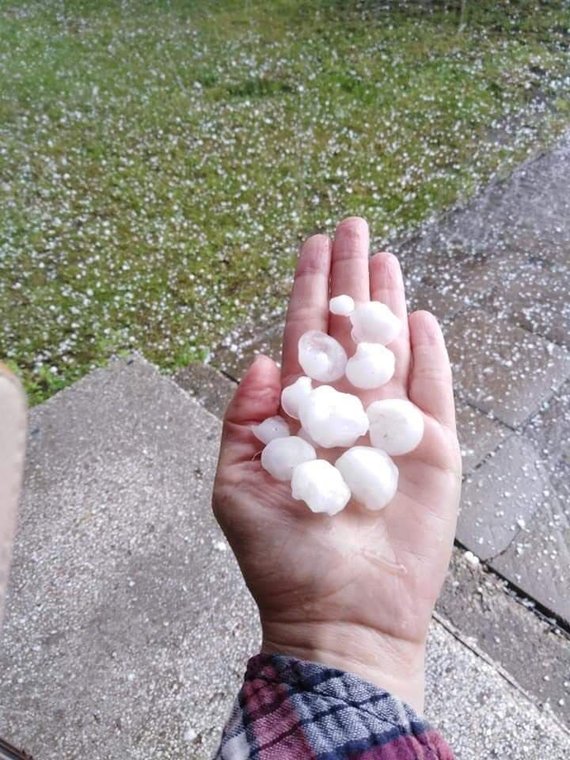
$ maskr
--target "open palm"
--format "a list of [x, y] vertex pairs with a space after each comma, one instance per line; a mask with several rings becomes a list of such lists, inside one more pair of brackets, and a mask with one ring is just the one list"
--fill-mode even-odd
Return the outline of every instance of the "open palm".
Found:
[[[249, 369], [226, 412], [219, 464], [214, 490], [214, 511], [235, 553], [247, 583], [259, 607], [263, 631], [263, 649], [323, 662], [353, 671], [395, 693], [421, 710], [423, 695], [423, 656], [429, 620], [449, 563], [459, 498], [461, 465], [456, 434], [451, 374], [444, 342], [436, 319], [427, 312], [415, 312], [408, 319], [402, 277], [397, 258], [383, 252], [369, 258], [368, 226], [361, 218], [348, 218], [338, 226], [333, 243], [324, 235], [309, 237], [301, 250], [284, 333], [282, 371], [267, 357], [259, 357]], [[341, 341], [350, 356], [354, 351], [348, 319], [328, 314], [329, 297], [346, 293], [359, 302], [371, 299], [383, 301], [402, 319], [403, 331], [389, 346], [396, 356], [395, 378], [379, 390], [358, 392], [344, 380], [335, 387], [359, 395], [365, 406], [379, 398], [408, 398], [425, 413], [425, 434], [417, 450], [395, 459], [400, 472], [398, 491], [392, 502], [381, 512], [369, 512], [354, 501], [334, 517], [310, 512], [304, 503], [291, 499], [290, 484], [275, 481], [261, 467], [259, 457], [261, 446], [250, 426], [278, 413], [281, 389], [303, 374], [297, 359], [298, 338], [309, 329], [323, 330]], [[323, 452], [331, 460], [340, 452]]]

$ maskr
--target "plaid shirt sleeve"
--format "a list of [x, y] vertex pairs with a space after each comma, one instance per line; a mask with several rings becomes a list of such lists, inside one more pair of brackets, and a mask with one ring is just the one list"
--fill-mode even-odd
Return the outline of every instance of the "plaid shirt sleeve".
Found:
[[260, 654], [249, 661], [244, 682], [224, 730], [216, 760], [244, 760], [249, 757], [259, 760], [398, 760], [453, 760], [453, 754], [441, 735], [410, 708], [387, 692], [351, 674], [316, 663], [285, 656]]

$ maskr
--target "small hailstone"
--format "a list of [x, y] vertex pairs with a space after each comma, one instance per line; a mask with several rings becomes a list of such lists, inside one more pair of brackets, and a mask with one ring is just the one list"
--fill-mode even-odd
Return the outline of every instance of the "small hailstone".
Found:
[[412, 451], [418, 446], [422, 439], [424, 431], [424, 419], [420, 410], [408, 400], [400, 399], [387, 399], [374, 402], [367, 408], [367, 413], [370, 423], [370, 438], [372, 446], [385, 451], [392, 456], [402, 455]]
[[314, 329], [303, 334], [299, 341], [298, 351], [299, 363], [307, 376], [321, 382], [332, 382], [341, 378], [344, 374], [347, 358], [345, 350], [338, 341], [325, 333]]
[[358, 305], [350, 315], [350, 319], [353, 327], [352, 334], [353, 340], [357, 343], [361, 342], [378, 343], [387, 345], [397, 336], [401, 329], [401, 320], [384, 304], [378, 301], [370, 301]]
[[284, 481], [291, 480], [294, 468], [303, 462], [316, 459], [316, 453], [314, 447], [297, 436], [290, 436], [282, 438], [275, 438], [266, 445], [261, 454], [261, 466], [276, 479]]
[[340, 472], [351, 491], [354, 498], [370, 510], [379, 510], [385, 507], [393, 498], [397, 491], [398, 479], [398, 469], [389, 456], [383, 451], [374, 448], [363, 446], [355, 446], [347, 451], [335, 462], [335, 466]]
[[371, 389], [380, 387], [391, 379], [395, 370], [395, 357], [392, 351], [378, 343], [361, 342], [357, 344], [356, 352], [347, 362], [345, 372], [348, 379], [355, 387], [363, 389]]
[[335, 315], [344, 316], [349, 316], [354, 311], [355, 305], [353, 298], [348, 295], [340, 295], [330, 299], [329, 306], [330, 312]]
[[252, 431], [259, 440], [265, 444], [267, 444], [272, 440], [278, 438], [286, 437], [290, 435], [289, 427], [284, 419], [279, 416], [274, 416], [266, 419], [258, 425], [252, 426]]
[[292, 495], [294, 499], [303, 500], [313, 512], [333, 515], [341, 511], [346, 505], [350, 499], [351, 493], [340, 472], [326, 460], [317, 459], [311, 461], [307, 461], [294, 468], [292, 479]]
[[343, 393], [328, 385], [323, 385], [312, 391], [308, 398], [303, 401], [300, 408], [300, 419], [302, 426], [308, 434], [317, 444], [326, 448], [341, 446], [345, 447], [353, 445], [359, 437], [367, 433], [369, 422], [360, 399], [351, 394]]
[[312, 382], [310, 377], [301, 376], [292, 384], [283, 389], [281, 396], [281, 405], [286, 414], [295, 419], [299, 419], [299, 408], [300, 404], [310, 393], [312, 389]]

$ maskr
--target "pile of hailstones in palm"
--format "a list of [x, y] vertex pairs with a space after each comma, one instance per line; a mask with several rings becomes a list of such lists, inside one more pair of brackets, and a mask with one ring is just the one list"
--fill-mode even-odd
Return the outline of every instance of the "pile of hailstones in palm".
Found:
[[[282, 416], [272, 416], [252, 428], [254, 433], [265, 446], [261, 455], [261, 466], [277, 481], [290, 481], [292, 498], [304, 501], [313, 512], [334, 515], [343, 510], [352, 498], [371, 511], [382, 510], [396, 495], [399, 471], [392, 457], [404, 455], [417, 447], [422, 439], [424, 428], [423, 414], [410, 401], [402, 399], [385, 399], [372, 402], [366, 409], [357, 395], [338, 391], [332, 384], [344, 378], [357, 390], [372, 390], [380, 388], [390, 381], [395, 371], [395, 355], [386, 347], [401, 331], [401, 322], [384, 303], [372, 301], [356, 305], [350, 296], [342, 295], [330, 299], [330, 313], [349, 319], [352, 325], [351, 336], [356, 349], [350, 359], [339, 342], [324, 332], [310, 330], [301, 336], [298, 346], [299, 363], [305, 374], [282, 391], [281, 404], [283, 411], [301, 426], [293, 436], [289, 424]], [[345, 448], [345, 451], [332, 463], [322, 456], [322, 450]], [[371, 445], [355, 445], [363, 435]]]

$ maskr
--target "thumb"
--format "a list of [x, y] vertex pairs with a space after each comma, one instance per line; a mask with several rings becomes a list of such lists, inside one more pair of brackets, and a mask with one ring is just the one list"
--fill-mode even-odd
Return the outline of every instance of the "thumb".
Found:
[[281, 388], [280, 371], [274, 361], [263, 355], [258, 355], [250, 366], [238, 387], [225, 413], [224, 422], [236, 425], [250, 425], [259, 423], [268, 417], [277, 414], [279, 408]]
[[281, 389], [280, 371], [274, 361], [263, 355], [258, 355], [243, 378], [227, 408], [224, 418], [220, 456], [220, 463], [228, 464], [251, 459], [260, 451], [262, 445], [252, 432], [251, 426], [258, 424], [268, 417], [276, 415], [279, 409]]

